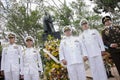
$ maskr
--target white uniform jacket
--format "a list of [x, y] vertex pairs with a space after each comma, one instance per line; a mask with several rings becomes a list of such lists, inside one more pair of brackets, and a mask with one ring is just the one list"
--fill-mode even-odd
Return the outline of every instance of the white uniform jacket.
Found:
[[61, 40], [59, 52], [59, 55], [60, 61], [64, 59], [67, 61], [67, 65], [69, 65], [79, 63], [83, 63], [83, 60], [82, 55], [85, 56], [86, 56], [85, 52], [86, 53], [84, 49], [85, 49], [82, 44], [77, 37], [69, 36], [71, 37], [66, 37], [65, 39]]
[[21, 75], [28, 74], [38, 74], [38, 71], [43, 71], [42, 62], [40, 56], [39, 51], [38, 51], [34, 48], [27, 48], [22, 51], [21, 64]]
[[15, 44], [11, 45], [9, 44], [7, 47], [3, 48], [2, 55], [1, 66], [1, 70], [4, 70], [6, 72], [15, 71], [19, 71], [20, 69], [20, 65], [19, 61], [21, 52], [21, 50], [20, 46], [19, 46]]
[[101, 51], [105, 51], [104, 45], [102, 40], [101, 36], [97, 30], [93, 29], [87, 29], [89, 30], [86, 30], [80, 35], [80, 39], [85, 47], [86, 51], [87, 51], [87, 55], [90, 57], [92, 57], [96, 56], [101, 55]]

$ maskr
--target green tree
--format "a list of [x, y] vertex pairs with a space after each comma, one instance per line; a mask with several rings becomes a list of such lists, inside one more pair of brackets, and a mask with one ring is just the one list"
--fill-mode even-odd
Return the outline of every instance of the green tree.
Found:
[[28, 13], [27, 12], [27, 8], [25, 6], [21, 6], [15, 9], [17, 10], [12, 12], [13, 13], [8, 14], [7, 18], [8, 17], [7, 25], [6, 26], [9, 31], [15, 32], [18, 37], [19, 42], [22, 43], [20, 42], [24, 43], [24, 40], [25, 36], [29, 35], [35, 37], [33, 38], [37, 40], [38, 39], [39, 39], [37, 35], [41, 34], [39, 33], [42, 32], [42, 27], [40, 23], [39, 22], [39, 21], [41, 17], [41, 14], [40, 16], [39, 11], [35, 10]]
[[94, 12], [98, 13], [99, 14], [104, 13], [102, 12], [109, 13], [112, 17], [113, 15], [113, 22], [116, 24], [120, 24], [120, 0], [92, 0], [90, 1], [94, 1], [96, 5], [94, 8]]
[[20, 43], [24, 44], [25, 42], [24, 43], [24, 38], [28, 35], [33, 36], [36, 42], [35, 46], [36, 44], [37, 48], [43, 41], [42, 40], [43, 27], [41, 21], [41, 20], [43, 13], [40, 13], [38, 9], [32, 10], [30, 7], [32, 6], [28, 5], [32, 3], [27, 3], [26, 2], [27, 6], [25, 4], [19, 3], [15, 3], [15, 4], [8, 8], [4, 7], [3, 3], [2, 5], [3, 9], [3, 13], [2, 14], [1, 12], [2, 18], [3, 16], [6, 21], [6, 25], [7, 31], [11, 31], [15, 33], [17, 36], [17, 42]]
[[101, 11], [98, 10], [101, 9], [102, 9], [102, 12], [111, 12], [115, 12], [117, 10], [114, 8], [118, 8], [119, 12], [120, 10], [120, 3], [119, 5], [120, 0], [90, 0], [93, 1], [97, 4], [95, 8], [94, 9], [95, 12], [100, 13], [101, 13]]
[[[63, 27], [68, 25], [76, 28], [75, 34], [76, 34], [78, 35], [81, 30], [80, 23], [81, 19], [84, 19], [85, 18], [89, 21], [91, 28], [95, 28], [99, 30], [101, 29], [101, 23], [102, 25], [101, 20], [101, 16], [100, 16], [94, 12], [93, 11], [89, 11], [88, 8], [90, 7], [86, 5], [84, 1], [80, 0], [73, 1], [69, 3], [69, 6], [66, 2], [66, 0], [63, 1], [65, 2], [62, 2], [59, 0], [60, 6], [57, 5], [54, 0], [52, 0], [54, 4], [54, 5], [55, 6], [51, 5], [46, 8], [47, 10], [48, 11], [53, 13], [54, 22], [55, 20], [58, 24], [60, 28], [61, 31]], [[48, 2], [49, 4], [49, 1]]]
[[92, 11], [89, 10], [89, 6], [85, 4], [85, 2], [81, 0], [77, 0], [72, 2], [70, 7], [71, 7], [74, 12], [75, 18], [73, 15], [73, 20], [72, 24], [74, 25], [77, 31], [77, 33], [81, 30], [80, 23], [81, 19], [87, 19], [89, 23], [91, 28], [95, 28], [96, 29], [101, 30], [102, 26], [100, 25], [102, 24], [101, 21], [101, 16], [97, 14]]

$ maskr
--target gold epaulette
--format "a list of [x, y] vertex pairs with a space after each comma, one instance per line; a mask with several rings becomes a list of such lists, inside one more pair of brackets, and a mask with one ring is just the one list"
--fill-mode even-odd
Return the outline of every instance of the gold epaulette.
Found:
[[103, 26], [105, 27], [101, 30], [103, 30], [107, 29], [107, 27]]
[[114, 24], [112, 25], [115, 27], [120, 27], [120, 25]]
[[9, 44], [4, 44], [3, 47], [5, 48], [9, 46]]
[[24, 57], [26, 49], [24, 49], [22, 51]]
[[22, 52], [25, 52], [26, 50], [27, 49], [23, 49]]

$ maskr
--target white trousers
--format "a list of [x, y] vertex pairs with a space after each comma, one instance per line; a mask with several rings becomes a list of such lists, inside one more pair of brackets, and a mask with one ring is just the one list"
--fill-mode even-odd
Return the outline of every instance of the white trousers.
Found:
[[15, 71], [11, 71], [9, 72], [5, 72], [5, 80], [19, 80], [19, 72]]
[[40, 80], [39, 75], [40, 74], [24, 74], [24, 80]]
[[86, 77], [85, 68], [83, 63], [79, 64], [75, 64], [69, 65], [67, 67], [68, 73], [70, 80], [86, 80]]
[[107, 77], [106, 71], [104, 65], [103, 61], [102, 56], [96, 56], [94, 57], [90, 57], [89, 59], [89, 63], [92, 75], [93, 79], [94, 80], [108, 80]]

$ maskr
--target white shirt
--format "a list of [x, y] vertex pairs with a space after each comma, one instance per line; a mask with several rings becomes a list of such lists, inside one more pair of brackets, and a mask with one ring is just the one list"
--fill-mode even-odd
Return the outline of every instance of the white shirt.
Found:
[[84, 45], [87, 52], [87, 54], [89, 57], [93, 57], [96, 56], [101, 55], [101, 51], [105, 51], [104, 45], [101, 37], [98, 31], [94, 29], [90, 30], [92, 29], [90, 29], [83, 31], [84, 32], [80, 35], [80, 39], [82, 40], [82, 42]]
[[38, 71], [43, 71], [42, 64], [42, 63], [39, 52], [34, 48], [30, 47], [32, 48], [25, 48], [27, 49], [23, 50], [22, 54], [21, 63], [21, 74], [38, 74]]
[[19, 61], [21, 52], [20, 46], [19, 46], [15, 44], [11, 44], [13, 45], [9, 44], [7, 47], [3, 48], [2, 55], [1, 66], [1, 70], [4, 70], [5, 72], [14, 71], [19, 71], [20, 67]]
[[[67, 65], [69, 65], [79, 63], [83, 63], [82, 55], [82, 52], [85, 51], [83, 47], [82, 46], [82, 45], [78, 39], [78, 38], [71, 36], [69, 37], [67, 37], [61, 41], [60, 45], [59, 54], [60, 61], [64, 59], [67, 61]], [[86, 56], [84, 53], [83, 55]]]

